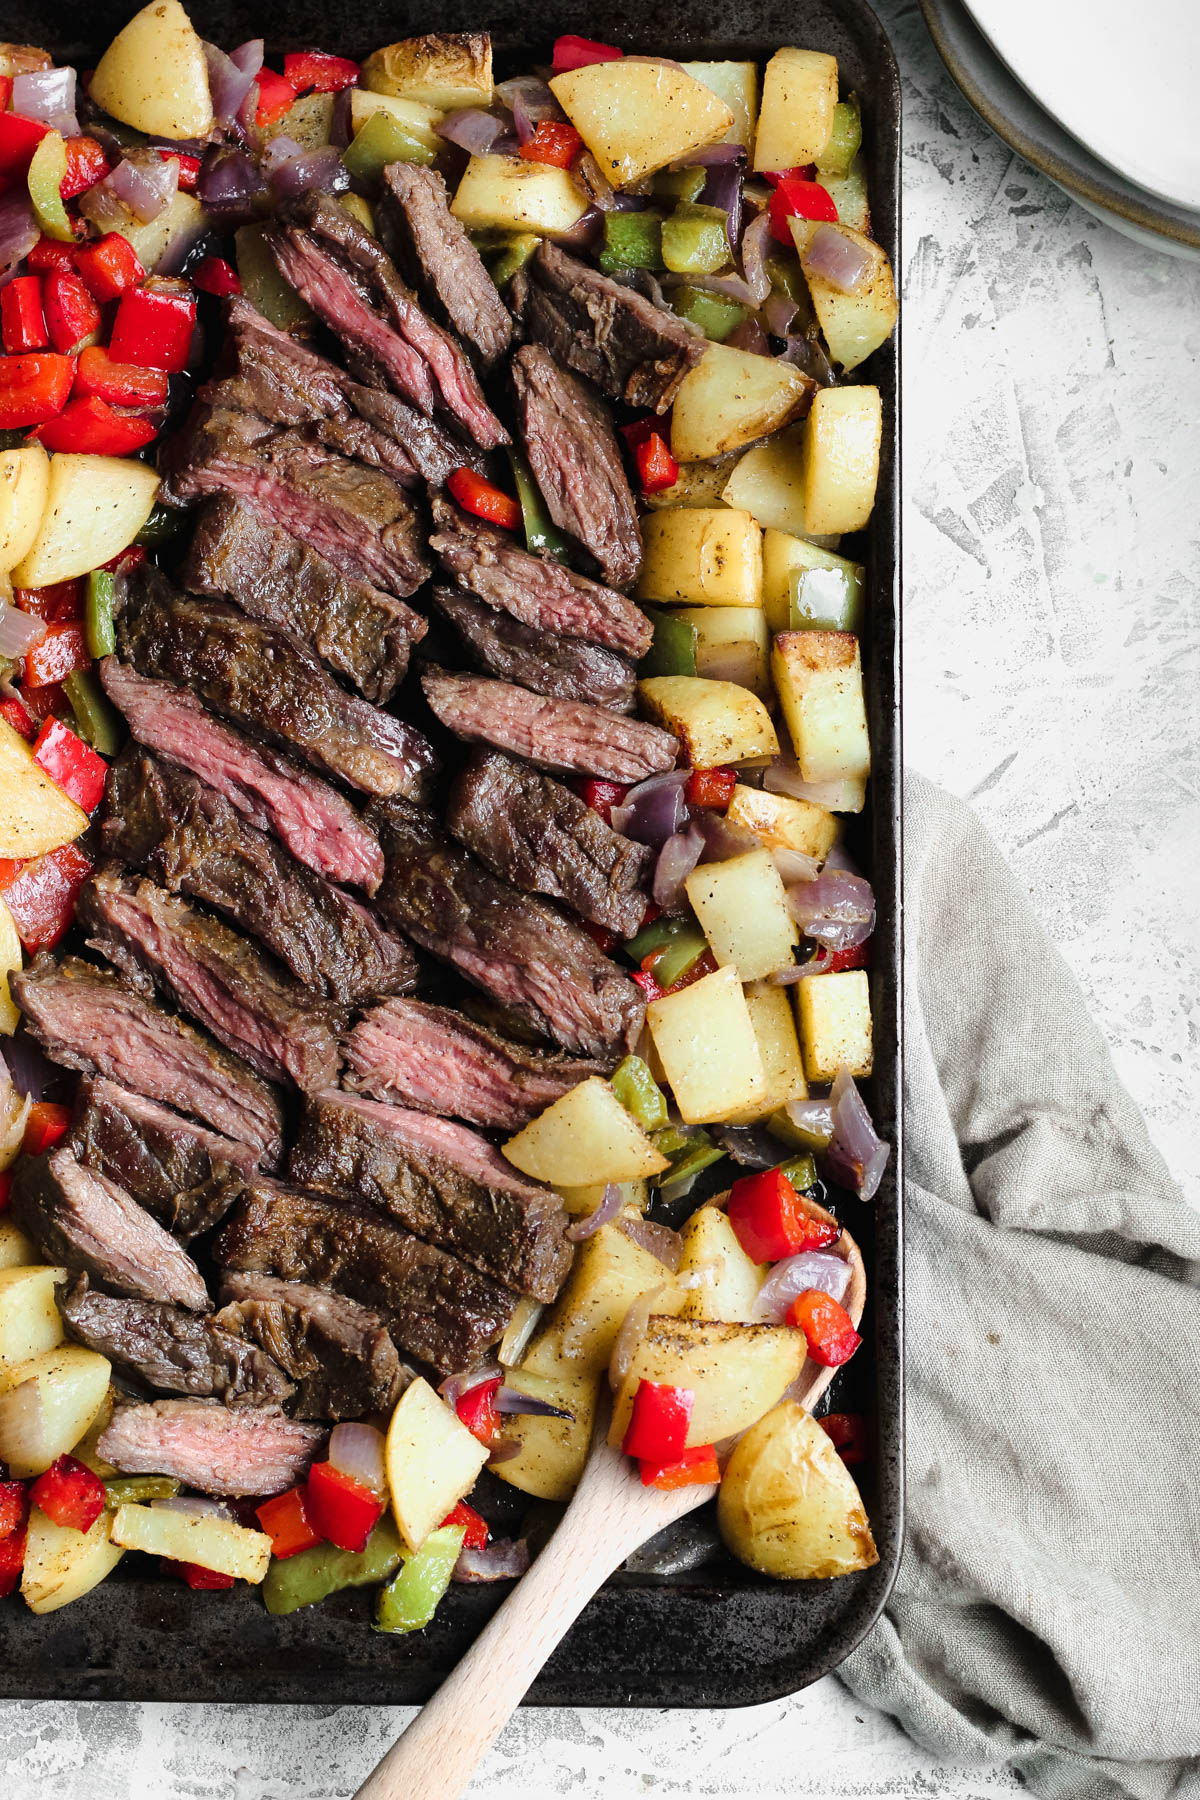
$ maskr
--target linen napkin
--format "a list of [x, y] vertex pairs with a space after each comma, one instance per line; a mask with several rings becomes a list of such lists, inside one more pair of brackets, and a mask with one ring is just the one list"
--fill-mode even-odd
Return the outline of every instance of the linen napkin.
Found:
[[1160, 1800], [1200, 1789], [1200, 1218], [1181, 1199], [1120, 1081], [1077, 987], [980, 822], [963, 804], [911, 776], [906, 785], [906, 1136], [907, 1533], [904, 1561], [884, 1618], [840, 1671], [853, 1692], [895, 1717], [920, 1745], [951, 1760], [1007, 1762], [1046, 1800]]

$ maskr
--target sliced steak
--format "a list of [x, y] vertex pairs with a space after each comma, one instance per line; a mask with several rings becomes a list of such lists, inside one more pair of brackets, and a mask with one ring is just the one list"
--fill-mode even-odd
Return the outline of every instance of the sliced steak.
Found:
[[293, 1384], [266, 1352], [225, 1328], [211, 1315], [201, 1316], [173, 1306], [126, 1298], [116, 1298], [91, 1290], [84, 1274], [59, 1299], [59, 1306], [69, 1337], [115, 1362], [120, 1369], [159, 1391], [222, 1399], [227, 1405], [278, 1405], [293, 1394]]
[[445, 570], [462, 586], [487, 605], [539, 630], [566, 634], [637, 658], [645, 654], [653, 638], [653, 625], [642, 611], [623, 595], [570, 570], [554, 560], [537, 556], [519, 548], [509, 534], [462, 511], [444, 496], [431, 495], [431, 509], [436, 529], [429, 542]]
[[166, 1107], [99, 1077], [82, 1080], [77, 1094], [75, 1123], [67, 1141], [78, 1162], [114, 1181], [157, 1218], [172, 1233], [187, 1240], [208, 1230], [222, 1218], [235, 1198], [242, 1182], [254, 1173], [259, 1159], [257, 1151], [185, 1118]]
[[511, 684], [477, 676], [452, 673], [432, 667], [422, 672], [420, 683], [436, 717], [461, 740], [485, 743], [522, 757], [543, 768], [625, 783], [636, 783], [673, 768], [679, 747], [677, 739], [655, 725], [579, 702], [548, 697]]
[[404, 802], [377, 803], [370, 809], [371, 822], [380, 835], [388, 867], [376, 901], [382, 913], [424, 949], [456, 968], [463, 976], [546, 1037], [571, 1051], [602, 1059], [632, 1045], [641, 1028], [645, 1008], [639, 989], [601, 953], [587, 933], [545, 902], [529, 898], [496, 877], [448, 838], [430, 813]]
[[371, 701], [387, 701], [407, 669], [410, 647], [425, 635], [428, 622], [404, 602], [335, 569], [321, 554], [260, 517], [246, 503], [228, 495], [210, 500], [202, 510], [182, 572], [182, 583], [193, 592], [230, 598], [254, 620], [290, 631], [337, 673], [349, 680]]
[[593, 808], [563, 784], [496, 751], [475, 750], [455, 778], [445, 820], [452, 834], [496, 873], [526, 891], [560, 900], [581, 916], [625, 939], [634, 936], [644, 917], [648, 897], [644, 889], [655, 859], [652, 850], [613, 831]]
[[252, 1147], [266, 1165], [275, 1166], [282, 1151], [282, 1115], [278, 1097], [239, 1057], [233, 1056], [202, 1033], [143, 997], [115, 974], [72, 956], [58, 961], [45, 952], [9, 980], [30, 1031], [51, 1059], [69, 1068], [106, 1077], [124, 1087], [206, 1122], [224, 1135]]
[[514, 280], [510, 298], [530, 337], [547, 348], [556, 360], [592, 380], [602, 392], [634, 408], [667, 412], [684, 377], [703, 357], [708, 342], [693, 326], [631, 289], [625, 288], [546, 239]]
[[123, 713], [133, 737], [163, 757], [187, 769], [229, 801], [258, 830], [272, 833], [307, 867], [334, 880], [360, 886], [373, 893], [383, 874], [383, 857], [378, 842], [340, 791], [272, 748], [260, 746], [212, 715], [195, 695], [173, 683], [146, 679], [111, 656], [99, 665], [106, 694]]
[[329, 1290], [259, 1274], [240, 1274], [227, 1270], [221, 1289], [222, 1309], [216, 1320], [225, 1330], [258, 1345], [295, 1383], [294, 1411], [300, 1418], [357, 1419], [370, 1412], [390, 1411], [415, 1372], [401, 1362], [381, 1314]]
[[282, 275], [341, 340], [348, 353], [350, 366], [371, 385], [391, 388], [428, 416], [442, 410], [484, 450], [507, 443], [509, 436], [487, 404], [474, 370], [457, 340], [424, 314], [378, 241], [342, 207], [327, 196], [311, 192], [277, 210], [266, 230], [266, 241]]
[[544, 631], [483, 605], [459, 589], [435, 586], [431, 596], [435, 605], [457, 630], [473, 663], [484, 673], [516, 683], [538, 693], [589, 703], [627, 714], [635, 705], [636, 673], [632, 662], [615, 652], [579, 639]]
[[595, 391], [576, 376], [559, 367], [543, 345], [527, 344], [515, 354], [511, 366], [520, 433], [531, 468], [554, 523], [581, 541], [595, 559], [606, 582], [619, 589], [631, 585], [641, 571], [643, 550], [638, 516], [608, 409]]
[[276, 1408], [258, 1407], [232, 1410], [216, 1402], [196, 1399], [118, 1404], [97, 1445], [97, 1452], [121, 1474], [166, 1474], [203, 1493], [227, 1496], [261, 1496], [278, 1494], [302, 1480], [327, 1435], [322, 1427], [289, 1417]]
[[189, 1014], [204, 1021], [213, 1034], [268, 1079], [289, 1079], [305, 1090], [335, 1082], [340, 1060], [337, 1037], [346, 1016], [334, 1003], [310, 997], [244, 938], [147, 880], [102, 867], [89, 878], [78, 898], [77, 917], [91, 944], [128, 973], [145, 972]]
[[462, 224], [451, 214], [444, 178], [434, 169], [398, 160], [384, 170], [383, 191], [377, 214], [383, 242], [396, 264], [437, 316], [475, 350], [485, 368], [493, 366], [510, 348], [513, 334], [512, 320], [480, 256]]
[[303, 429], [276, 426], [247, 413], [197, 402], [182, 429], [164, 443], [160, 461], [165, 501], [185, 506], [214, 493], [230, 492], [251, 502], [259, 513], [317, 550], [341, 571], [401, 597], [413, 593], [428, 573], [418, 517], [403, 486], [386, 473], [328, 448]]
[[571, 1264], [572, 1247], [564, 1235], [568, 1217], [556, 1192], [521, 1177], [484, 1138], [454, 1121], [353, 1095], [332, 1092], [311, 1097], [288, 1165], [291, 1178], [304, 1186], [331, 1193], [348, 1192], [395, 1218], [407, 1231], [449, 1250], [507, 1287], [553, 1301]]
[[209, 1312], [211, 1304], [202, 1276], [189, 1255], [154, 1218], [111, 1179], [81, 1165], [65, 1144], [45, 1156], [20, 1158], [12, 1191], [12, 1216], [47, 1259], [122, 1293], [153, 1302], [170, 1303], [198, 1312]]
[[327, 1285], [387, 1315], [390, 1333], [398, 1349], [448, 1372], [471, 1367], [504, 1332], [516, 1303], [512, 1293], [442, 1249], [429, 1245], [367, 1208], [258, 1179], [247, 1185], [243, 1198], [217, 1237], [213, 1254], [222, 1268], [276, 1274], [285, 1279]]
[[343, 1044], [348, 1066], [342, 1085], [377, 1100], [499, 1129], [515, 1131], [589, 1075], [608, 1072], [612, 1061], [597, 1062], [540, 1051], [506, 1038], [451, 1009], [420, 1001], [393, 997], [372, 1008], [356, 1023]]
[[146, 563], [127, 580], [117, 624], [118, 652], [144, 676], [182, 683], [225, 717], [305, 759], [319, 770], [369, 794], [420, 797], [428, 788], [436, 762], [431, 747], [415, 728], [343, 690], [291, 635], [254, 622], [223, 602], [181, 596], [155, 567]]
[[105, 850], [113, 857], [144, 870], [161, 886], [211, 906], [269, 949], [310, 992], [345, 1003], [415, 987], [417, 970], [412, 950], [363, 905], [303, 865], [272, 839], [245, 821], [229, 801], [187, 771], [131, 744], [110, 770], [101, 836]]

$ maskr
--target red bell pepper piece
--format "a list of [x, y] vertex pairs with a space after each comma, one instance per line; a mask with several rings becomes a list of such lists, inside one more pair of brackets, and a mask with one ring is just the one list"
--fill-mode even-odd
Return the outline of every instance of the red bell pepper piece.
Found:
[[13, 84], [13, 77], [10, 75], [0, 76], [0, 112], [6, 111], [11, 103]]
[[693, 768], [686, 787], [686, 799], [690, 804], [726, 808], [732, 798], [737, 781], [736, 771], [728, 766]]
[[460, 1395], [455, 1408], [458, 1418], [481, 1443], [491, 1445], [500, 1433], [500, 1416], [495, 1405], [495, 1396], [501, 1384], [499, 1376], [476, 1384]]
[[71, 269], [76, 266], [76, 246], [42, 236], [26, 258], [26, 266], [31, 273], [46, 273], [55, 268]]
[[34, 434], [47, 450], [113, 456], [127, 455], [152, 441], [157, 432], [157, 426], [148, 419], [116, 413], [104, 400], [96, 396], [71, 400], [61, 414], [36, 428]]
[[662, 987], [654, 973], [656, 963], [663, 953], [661, 949], [652, 951], [643, 959], [641, 970], [631, 974], [631, 979], [644, 990], [649, 1002], [681, 991], [707, 975], [715, 972], [718, 966], [712, 952], [706, 948], [666, 989]]
[[273, 1556], [282, 1560], [320, 1543], [322, 1539], [309, 1517], [306, 1506], [306, 1489], [298, 1486], [262, 1504], [255, 1509], [259, 1526], [272, 1540]]
[[78, 893], [93, 868], [91, 861], [75, 844], [69, 843], [16, 867], [11, 877], [0, 880], [0, 888], [15, 922], [22, 945], [28, 954], [53, 947], [63, 936], [73, 920]]
[[466, 466], [450, 471], [446, 484], [454, 499], [467, 511], [507, 530], [516, 530], [522, 522], [521, 508], [517, 500]]
[[23, 1528], [0, 1541], [0, 1599], [14, 1592], [22, 1576], [26, 1545], [27, 1531]]
[[39, 1507], [54, 1524], [86, 1533], [100, 1516], [106, 1503], [106, 1492], [103, 1480], [82, 1462], [69, 1455], [62, 1455], [42, 1474], [35, 1480], [30, 1491], [31, 1502]]
[[342, 1472], [327, 1461], [311, 1466], [305, 1496], [305, 1509], [311, 1522], [324, 1538], [339, 1548], [351, 1552], [362, 1552], [374, 1527], [384, 1511], [384, 1503], [368, 1488]]
[[29, 1498], [27, 1486], [23, 1480], [0, 1480], [0, 1541], [23, 1529], [28, 1519]]
[[283, 76], [264, 67], [260, 70], [257, 78], [258, 94], [256, 121], [259, 126], [271, 124], [286, 115], [291, 109], [297, 97], [295, 88]]
[[47, 125], [11, 112], [2, 112], [0, 116], [0, 174], [7, 176], [23, 176], [27, 171], [36, 146], [49, 130]]
[[645, 992], [647, 1003], [663, 998], [665, 991], [650, 971], [639, 970], [631, 973], [631, 980]]
[[14, 696], [0, 699], [0, 714], [27, 742], [32, 743], [36, 736], [36, 726], [24, 704], [19, 698]]
[[585, 931], [593, 940], [603, 953], [607, 955], [616, 947], [618, 940], [614, 932], [592, 921], [580, 919], [580, 923]]
[[145, 279], [146, 272], [130, 242], [118, 232], [105, 234], [97, 242], [80, 245], [74, 252], [74, 259], [80, 278], [95, 299], [101, 302], [113, 300]]
[[106, 347], [94, 345], [85, 348], [80, 354], [72, 401], [94, 396], [111, 405], [132, 406], [164, 405], [168, 395], [168, 377], [165, 371], [142, 368], [132, 364], [115, 362]]
[[63, 200], [74, 198], [94, 185], [110, 171], [110, 163], [101, 144], [89, 135], [68, 136], [65, 141], [67, 171], [60, 184], [60, 194]]
[[611, 824], [612, 807], [622, 804], [629, 790], [627, 785], [609, 781], [590, 778], [580, 778], [576, 783], [576, 791], [589, 807], [600, 815], [606, 824]]
[[809, 1289], [801, 1293], [788, 1311], [788, 1323], [804, 1331], [810, 1357], [823, 1367], [838, 1367], [851, 1357], [862, 1341], [849, 1316], [841, 1304], [820, 1289]]
[[63, 1104], [42, 1101], [33, 1103], [27, 1116], [22, 1141], [22, 1153], [34, 1156], [53, 1149], [65, 1136], [71, 1125], [71, 1109]]
[[75, 374], [75, 364], [69, 357], [45, 351], [0, 359], [0, 429], [15, 429], [39, 425], [57, 415], [66, 403]]
[[852, 969], [869, 969], [871, 965], [871, 940], [869, 937], [863, 944], [829, 952], [829, 961], [824, 966], [825, 972], [839, 972]]
[[11, 1170], [0, 1171], [0, 1215], [7, 1211], [11, 1203], [11, 1194], [13, 1175]]
[[174, 159], [179, 163], [178, 188], [185, 192], [195, 192], [201, 165], [201, 158], [190, 154], [169, 150], [159, 147], [158, 154], [164, 160]]
[[360, 66], [351, 59], [317, 51], [306, 51], [284, 55], [283, 78], [297, 94], [309, 91], [336, 92], [354, 85], [360, 77]]
[[556, 74], [597, 63], [622, 59], [624, 52], [618, 48], [573, 34], [565, 34], [556, 39], [553, 48], [553, 69]]
[[144, 288], [126, 290], [121, 297], [109, 345], [114, 360], [174, 372], [182, 371], [189, 357], [196, 314], [196, 303], [177, 294]]
[[226, 259], [215, 255], [209, 255], [191, 272], [190, 278], [194, 286], [204, 292], [220, 297], [242, 293], [242, 285], [236, 270]]
[[0, 292], [0, 336], [7, 355], [16, 355], [45, 348], [50, 343], [42, 302], [41, 282], [36, 275], [20, 277], [9, 282]]
[[533, 137], [519, 147], [519, 154], [523, 159], [568, 169], [583, 145], [583, 140], [576, 128], [563, 120], [543, 119], [537, 123]]
[[463, 1546], [467, 1548], [477, 1549], [486, 1547], [490, 1534], [486, 1520], [474, 1509], [464, 1501], [460, 1501], [441, 1523], [442, 1528], [462, 1526], [464, 1530]]
[[795, 244], [786, 220], [792, 216], [821, 221], [837, 222], [838, 217], [836, 205], [827, 190], [818, 183], [795, 175], [788, 174], [781, 177], [774, 189], [769, 205], [770, 233], [777, 241], [791, 248]]
[[37, 589], [16, 589], [14, 596], [16, 605], [22, 610], [51, 624], [81, 619], [83, 615], [83, 582], [81, 578], [76, 578]]
[[102, 799], [108, 771], [108, 763], [59, 719], [49, 719], [43, 725], [34, 746], [33, 758], [57, 785], [89, 815]]
[[85, 667], [91, 661], [82, 626], [74, 622], [63, 622], [49, 625], [44, 638], [27, 652], [23, 663], [25, 689], [62, 681], [77, 668]]
[[74, 714], [61, 682], [51, 682], [39, 687], [25, 687], [22, 691], [23, 701], [36, 726], [40, 728], [41, 723], [52, 716], [65, 718]]
[[43, 294], [46, 324], [53, 348], [61, 354], [74, 355], [97, 333], [100, 322], [99, 305], [77, 273], [59, 269], [49, 272], [43, 279]]
[[208, 1569], [199, 1564], [163, 1558], [160, 1563], [164, 1572], [179, 1577], [194, 1591], [225, 1591], [235, 1586], [235, 1578], [231, 1575]]
[[729, 1221], [742, 1248], [755, 1262], [772, 1262], [833, 1241], [840, 1233], [840, 1228], [808, 1216], [791, 1181], [777, 1168], [741, 1178], [733, 1183], [727, 1209]]
[[674, 458], [665, 439], [658, 431], [649, 433], [634, 446], [633, 453], [638, 472], [642, 492], [648, 495], [675, 486], [679, 477], [679, 464]]
[[694, 1390], [671, 1384], [653, 1382], [643, 1378], [639, 1382], [622, 1447], [626, 1454], [660, 1465], [679, 1461], [684, 1455], [688, 1425], [695, 1398]]
[[721, 1475], [714, 1446], [706, 1445], [684, 1451], [679, 1458], [665, 1462], [656, 1462], [642, 1458], [640, 1465], [642, 1485], [662, 1490], [672, 1490], [695, 1485], [713, 1485], [719, 1483]]
[[796, 178], [804, 180], [814, 180], [816, 171], [816, 164], [793, 166], [787, 169], [763, 172], [763, 179], [774, 190], [785, 178]]
[[830, 1413], [817, 1421], [829, 1436], [846, 1464], [856, 1464], [865, 1461], [869, 1452], [869, 1443], [866, 1421], [862, 1414], [842, 1413]]

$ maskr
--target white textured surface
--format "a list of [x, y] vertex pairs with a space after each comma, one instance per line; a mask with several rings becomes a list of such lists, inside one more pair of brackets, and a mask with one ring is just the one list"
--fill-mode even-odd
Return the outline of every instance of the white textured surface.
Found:
[[[1200, 397], [1200, 268], [1139, 250], [1082, 213], [984, 130], [940, 69], [914, 5], [882, 0], [906, 78], [906, 691], [908, 760], [979, 805], [1076, 973], [1167, 1158], [1198, 1203], [1196, 1085], [1200, 940], [1195, 893], [1200, 857], [1200, 512], [1195, 501]], [[769, 1797], [930, 1796], [969, 1800], [1017, 1787], [1003, 1772], [940, 1767], [829, 1679], [790, 1701], [737, 1712], [525, 1711], [509, 1730], [474, 1791], [493, 1800], [546, 1800], [556, 1795]], [[404, 1720], [401, 1711], [0, 1704], [0, 1791], [14, 1800], [327, 1800], [352, 1793]]]

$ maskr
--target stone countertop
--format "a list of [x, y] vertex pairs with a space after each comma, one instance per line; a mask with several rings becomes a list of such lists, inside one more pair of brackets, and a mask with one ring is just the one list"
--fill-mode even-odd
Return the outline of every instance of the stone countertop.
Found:
[[[1195, 500], [1200, 384], [1200, 268], [1135, 246], [1080, 210], [986, 131], [943, 72], [914, 4], [878, 0], [905, 75], [905, 534], [906, 733], [908, 762], [978, 805], [1076, 974], [1161, 1148], [1194, 1202], [1200, 1203], [1195, 1085], [1200, 938], [1194, 879], [1200, 864], [1200, 517]], [[969, 1800], [1018, 1786], [1004, 1771], [941, 1767], [829, 1677], [790, 1701], [726, 1713], [528, 1709], [509, 1729], [473, 1791], [490, 1800], [542, 1800], [561, 1795], [763, 1798], [922, 1795]], [[404, 1722], [400, 1710], [0, 1704], [0, 1771], [12, 1800], [327, 1800], [351, 1794]]]

